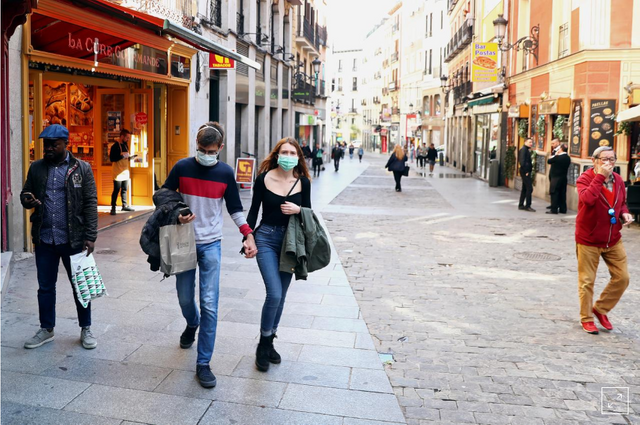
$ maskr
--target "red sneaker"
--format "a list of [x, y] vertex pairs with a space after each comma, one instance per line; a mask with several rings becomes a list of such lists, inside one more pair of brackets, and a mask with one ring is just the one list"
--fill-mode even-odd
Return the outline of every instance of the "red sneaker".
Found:
[[594, 314], [597, 318], [603, 327], [608, 330], [612, 330], [613, 326], [612, 325], [608, 319], [607, 315], [604, 315], [597, 312], [595, 308], [594, 307], [593, 312]]
[[590, 334], [598, 334], [599, 332], [597, 328], [594, 323], [595, 322], [582, 322], [582, 327], [584, 331]]

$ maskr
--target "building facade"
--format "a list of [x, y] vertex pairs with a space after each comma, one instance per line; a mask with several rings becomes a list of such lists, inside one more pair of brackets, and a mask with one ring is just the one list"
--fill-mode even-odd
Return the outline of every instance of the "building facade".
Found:
[[364, 127], [363, 114], [363, 84], [366, 80], [366, 76], [362, 72], [366, 65], [363, 61], [363, 52], [360, 48], [350, 50], [333, 50], [331, 56], [330, 70], [332, 90], [330, 95], [331, 99], [332, 136], [330, 141], [333, 146], [336, 142], [349, 144], [354, 143], [362, 143]]

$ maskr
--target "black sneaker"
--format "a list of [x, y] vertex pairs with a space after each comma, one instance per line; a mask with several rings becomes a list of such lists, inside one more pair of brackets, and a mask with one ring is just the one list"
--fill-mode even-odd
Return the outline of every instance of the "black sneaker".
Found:
[[198, 379], [201, 386], [205, 388], [211, 388], [215, 387], [217, 382], [216, 378], [211, 371], [210, 367], [207, 363], [202, 365], [197, 365], [196, 374]]
[[195, 336], [198, 326], [192, 327], [187, 325], [185, 329], [180, 338], [180, 347], [184, 349], [190, 348], [193, 344], [195, 340]]

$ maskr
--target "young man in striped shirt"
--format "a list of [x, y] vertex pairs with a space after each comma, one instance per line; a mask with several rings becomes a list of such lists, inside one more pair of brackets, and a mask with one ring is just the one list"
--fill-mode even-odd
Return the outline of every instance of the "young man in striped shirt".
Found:
[[227, 164], [218, 161], [218, 154], [223, 149], [224, 131], [217, 122], [209, 122], [199, 128], [197, 135], [197, 156], [180, 160], [172, 169], [163, 187], [173, 190], [178, 190], [191, 211], [190, 215], [178, 217], [182, 224], [193, 222], [194, 226], [198, 260], [200, 295], [200, 313], [195, 298], [195, 269], [176, 275], [176, 284], [179, 302], [187, 325], [180, 339], [181, 348], [190, 348], [195, 340], [196, 330], [200, 327], [197, 347], [198, 349], [196, 374], [201, 385], [206, 388], [214, 388], [217, 380], [211, 371], [209, 364], [214, 350], [217, 322], [223, 217], [223, 199], [229, 213], [242, 234], [246, 237], [245, 250], [249, 256], [256, 249], [251, 230], [245, 218], [232, 167]]

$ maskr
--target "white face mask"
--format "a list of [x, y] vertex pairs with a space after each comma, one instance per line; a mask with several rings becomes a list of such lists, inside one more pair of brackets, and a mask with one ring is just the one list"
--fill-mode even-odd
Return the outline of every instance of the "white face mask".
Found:
[[217, 164], [218, 160], [218, 155], [208, 155], [203, 153], [199, 151], [197, 151], [196, 155], [196, 159], [200, 164], [204, 166], [211, 167]]

